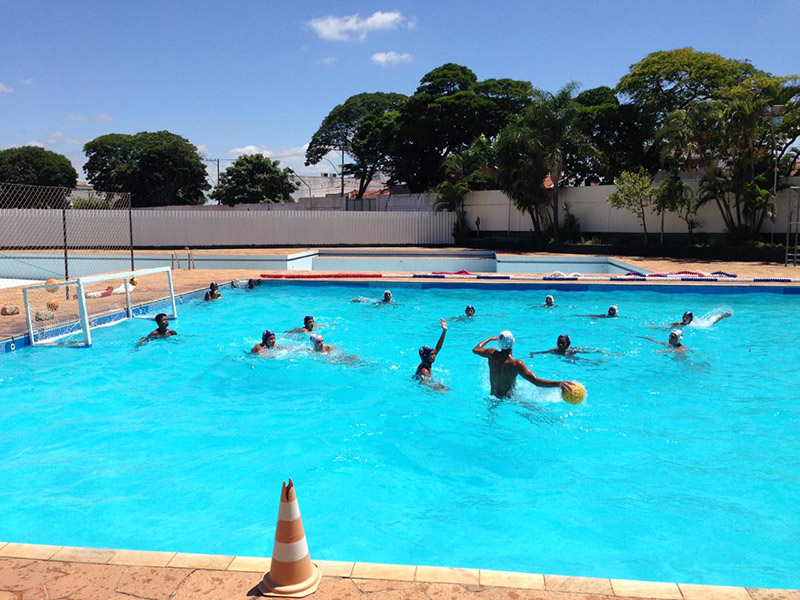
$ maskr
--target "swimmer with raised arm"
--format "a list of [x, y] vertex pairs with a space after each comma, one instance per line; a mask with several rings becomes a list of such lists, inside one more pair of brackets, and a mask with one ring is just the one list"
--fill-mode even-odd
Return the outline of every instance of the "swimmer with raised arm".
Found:
[[139, 344], [141, 345], [146, 343], [153, 339], [167, 338], [178, 334], [176, 331], [169, 329], [169, 321], [165, 313], [160, 313], [156, 315], [155, 320], [158, 328], [146, 336], [140, 339]]
[[[514, 390], [518, 375], [538, 387], [557, 388], [568, 391], [572, 389], [573, 383], [565, 381], [553, 381], [539, 378], [529, 370], [523, 361], [514, 357], [512, 351], [515, 336], [509, 331], [504, 331], [496, 336], [490, 337], [476, 345], [471, 352], [475, 354], [487, 358], [489, 365], [491, 394], [498, 398], [507, 398]], [[486, 344], [496, 340], [501, 349], [485, 348]]]
[[[429, 379], [432, 374], [432, 366], [442, 348], [448, 328], [446, 321], [440, 318], [440, 323], [442, 330], [441, 334], [435, 348], [426, 345], [419, 348], [420, 363], [417, 368], [414, 378], [425, 384], [430, 385]], [[435, 386], [440, 389], [439, 386]]]
[[689, 349], [684, 346], [682, 342], [683, 337], [683, 333], [680, 329], [676, 329], [669, 333], [669, 342], [663, 342], [649, 337], [641, 336], [635, 336], [667, 347], [669, 348], [663, 352], [671, 352], [684, 353], [689, 350]]
[[284, 333], [313, 333], [315, 326], [315, 321], [314, 317], [310, 315], [306, 315], [303, 320], [304, 326], [288, 330]]
[[204, 297], [204, 301], [211, 301], [223, 298], [219, 291], [219, 285], [215, 282], [211, 282], [209, 289], [206, 293]]
[[272, 349], [287, 349], [287, 347], [276, 344], [276, 334], [270, 330], [265, 330], [262, 334], [262, 342], [253, 346], [250, 353], [259, 354], [263, 354]]

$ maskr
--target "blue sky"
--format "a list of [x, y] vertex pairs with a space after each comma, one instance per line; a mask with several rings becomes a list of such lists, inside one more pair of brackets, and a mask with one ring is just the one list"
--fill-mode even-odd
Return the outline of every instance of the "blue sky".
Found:
[[535, 87], [553, 90], [573, 79], [585, 88], [615, 84], [631, 65], [653, 51], [687, 46], [753, 62], [757, 67], [780, 75], [800, 72], [796, 43], [800, 25], [800, 0], [746, 1], [636, 1], [402, 2], [168, 1], [44, 2], [37, 0], [0, 0], [0, 148], [36, 144], [67, 155], [79, 169], [85, 161], [81, 145], [102, 134], [168, 130], [186, 137], [208, 157], [232, 158], [246, 151], [261, 151], [304, 174], [331, 170], [328, 164], [303, 167], [304, 148], [328, 111], [352, 95], [366, 91], [413, 92], [423, 74], [444, 63], [455, 62], [470, 67], [480, 79], [507, 77], [531, 81]]

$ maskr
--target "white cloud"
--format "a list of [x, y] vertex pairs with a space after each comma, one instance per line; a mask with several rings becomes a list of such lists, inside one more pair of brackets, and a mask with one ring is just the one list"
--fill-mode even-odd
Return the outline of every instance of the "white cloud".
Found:
[[68, 118], [73, 121], [85, 121], [86, 117], [82, 115], [74, 114], [70, 114], [69, 113]]
[[208, 156], [208, 148], [206, 144], [199, 144], [196, 146], [199, 154], [204, 157]]
[[233, 157], [238, 157], [243, 155], [260, 153], [274, 160], [288, 161], [295, 162], [304, 160], [306, 150], [309, 144], [293, 147], [286, 147], [275, 150], [265, 145], [251, 145], [235, 148], [229, 151], [229, 155]]
[[350, 41], [354, 39], [365, 40], [369, 32], [395, 29], [406, 23], [411, 23], [399, 11], [385, 12], [378, 11], [363, 19], [357, 14], [343, 17], [329, 16], [313, 19], [306, 24], [322, 39], [329, 41]]
[[413, 62], [413, 56], [408, 53], [400, 53], [393, 51], [388, 52], [378, 52], [372, 55], [371, 60], [375, 63], [383, 67], [400, 64], [409, 63]]
[[35, 82], [33, 78], [27, 78], [29, 79], [22, 80], [21, 83], [22, 85], [29, 86], [33, 85]]
[[48, 135], [47, 144], [52, 146], [59, 142], [63, 142], [70, 145], [74, 145], [83, 146], [84, 142], [82, 139], [70, 136], [70, 135], [60, 131], [51, 131]]
[[46, 146], [41, 142], [36, 140], [32, 140], [27, 143], [23, 145], [27, 146], [31, 146], [43, 148]]
[[113, 117], [107, 113], [101, 112], [94, 115], [95, 119], [102, 122], [109, 122], [113, 121]]
[[326, 65], [330, 65], [334, 64], [337, 60], [337, 58], [333, 56], [329, 56], [321, 59], [321, 63]]
[[13, 93], [14, 89], [7, 86], [2, 82], [0, 82], [0, 93]]

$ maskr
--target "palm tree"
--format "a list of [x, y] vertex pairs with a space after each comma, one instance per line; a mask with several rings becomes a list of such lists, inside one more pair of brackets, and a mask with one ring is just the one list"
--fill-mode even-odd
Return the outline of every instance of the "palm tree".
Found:
[[565, 157], [568, 153], [583, 154], [590, 154], [595, 152], [588, 138], [579, 129], [579, 108], [574, 100], [574, 96], [579, 86], [576, 82], [569, 82], [554, 94], [540, 91], [536, 93], [533, 103], [523, 113], [521, 124], [535, 141], [535, 145], [543, 155], [553, 184], [552, 188], [553, 238], [558, 242], [558, 222], [559, 188], [564, 168]]
[[460, 153], [451, 153], [442, 164], [445, 171], [445, 179], [431, 190], [437, 195], [433, 205], [439, 210], [448, 210], [456, 213], [457, 219], [454, 234], [459, 235], [463, 233], [465, 229], [463, 199], [470, 189], [468, 180], [464, 172], [464, 159]]

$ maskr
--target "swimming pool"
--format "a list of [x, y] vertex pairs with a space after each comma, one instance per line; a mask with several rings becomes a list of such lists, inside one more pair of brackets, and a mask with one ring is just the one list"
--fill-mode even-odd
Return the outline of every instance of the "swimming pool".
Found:
[[[746, 294], [627, 290], [554, 291], [556, 308], [540, 307], [546, 291], [468, 286], [424, 289], [392, 283], [396, 306], [349, 303], [354, 296], [379, 297], [381, 287], [265, 283], [254, 291], [224, 289], [225, 298], [217, 303], [186, 302], [173, 325], [180, 337], [135, 348], [135, 339], [152, 329], [148, 322], [133, 321], [94, 331], [92, 349], [30, 348], [0, 356], [0, 511], [0, 540], [34, 543], [264, 556], [271, 553], [280, 480], [295, 479], [312, 556], [322, 559], [440, 565], [604, 577], [770, 587], [800, 587], [800, 518], [797, 514], [800, 406], [795, 374], [800, 355], [796, 344], [798, 296], [756, 292]], [[590, 390], [587, 403], [574, 407], [560, 401], [556, 392], [521, 384], [513, 401], [496, 402], [488, 396], [488, 367], [470, 348], [504, 328], [515, 332], [517, 352], [541, 378], [580, 380]], [[246, 355], [266, 327], [280, 332], [300, 325], [304, 314], [315, 314], [327, 341], [360, 360], [344, 363], [299, 351], [268, 359]], [[668, 323], [690, 308], [697, 316], [720, 305], [731, 306], [736, 315], [710, 328], [688, 328], [683, 342], [694, 351], [685, 357], [657, 353], [662, 347], [633, 336], [644, 335], [666, 340]], [[459, 316], [467, 303], [475, 305], [479, 316], [471, 321], [453, 320], [434, 373], [451, 391], [434, 392], [411, 381], [420, 344], [434, 345], [440, 331], [437, 318]], [[559, 333], [569, 332], [573, 345], [605, 350], [571, 361], [551, 354], [528, 359], [528, 351], [552, 348]], [[603, 313], [611, 303], [619, 305], [620, 319], [593, 319], [576, 315]], [[308, 340], [279, 333], [277, 343], [304, 349]]]

